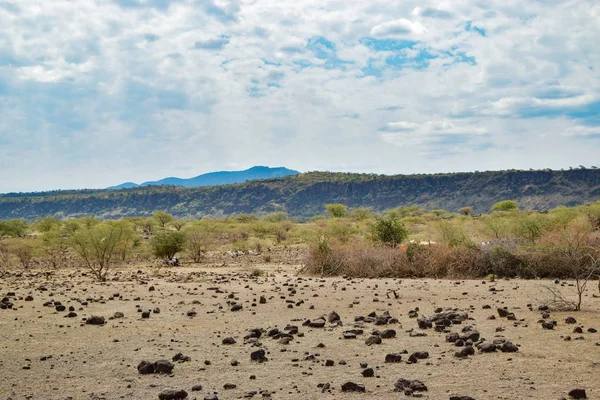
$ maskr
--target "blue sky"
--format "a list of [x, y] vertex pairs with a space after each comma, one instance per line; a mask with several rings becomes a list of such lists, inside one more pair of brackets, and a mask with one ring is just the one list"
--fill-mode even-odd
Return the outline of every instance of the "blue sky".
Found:
[[592, 166], [600, 163], [600, 2], [593, 0], [388, 1], [296, 0], [101, 0], [73, 1], [0, 0], [0, 192], [43, 190], [61, 188], [99, 188], [127, 181], [141, 182], [170, 176], [189, 177], [210, 171], [243, 169], [256, 165], [285, 166], [303, 171], [320, 170], [386, 173], [409, 173]]

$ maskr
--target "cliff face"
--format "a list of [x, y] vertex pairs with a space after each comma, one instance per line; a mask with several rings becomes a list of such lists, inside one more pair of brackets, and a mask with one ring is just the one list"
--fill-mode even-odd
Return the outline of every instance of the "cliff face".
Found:
[[179, 217], [218, 216], [241, 213], [265, 213], [286, 210], [291, 216], [308, 217], [322, 213], [326, 203], [342, 203], [352, 207], [371, 207], [376, 210], [383, 210], [412, 203], [430, 209], [443, 209], [454, 211], [461, 207], [472, 206], [476, 213], [487, 212], [495, 202], [507, 199], [517, 200], [524, 208], [542, 210], [562, 205], [573, 205], [600, 199], [600, 169], [562, 171], [509, 171], [450, 174], [395, 176], [331, 173], [310, 173], [287, 177], [232, 185], [197, 188], [165, 187], [150, 187], [105, 191], [73, 191], [0, 195], [0, 219], [21, 218], [32, 219], [45, 216], [75, 217], [85, 215], [94, 215], [104, 218], [119, 218], [125, 216], [146, 216], [157, 210], [165, 210]]

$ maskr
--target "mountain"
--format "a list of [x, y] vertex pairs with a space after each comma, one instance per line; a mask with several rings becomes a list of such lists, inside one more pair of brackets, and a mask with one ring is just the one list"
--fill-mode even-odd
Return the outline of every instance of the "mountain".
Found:
[[571, 206], [600, 199], [600, 169], [576, 169], [566, 171], [526, 171], [514, 170], [465, 173], [387, 176], [383, 175], [321, 172], [313, 172], [264, 180], [255, 180], [237, 184], [192, 188], [169, 186], [153, 186], [116, 190], [89, 190], [30, 193], [15, 193], [0, 195], [0, 219], [22, 218], [33, 219], [44, 216], [75, 217], [90, 215], [108, 219], [130, 216], [148, 216], [158, 210], [165, 210], [178, 217], [196, 218], [217, 217], [241, 213], [263, 214], [282, 210], [295, 217], [306, 218], [323, 213], [326, 203], [342, 203], [352, 207], [371, 207], [377, 212], [403, 205], [417, 205], [429, 209], [445, 209], [453, 212], [463, 206], [472, 206], [475, 213], [488, 212], [494, 203], [506, 199], [517, 200], [524, 209], [545, 210], [561, 205]]
[[191, 188], [196, 187], [222, 185], [228, 184], [241, 183], [252, 180], [275, 178], [298, 174], [301, 172], [281, 167], [272, 168], [264, 166], [256, 166], [249, 169], [241, 171], [220, 171], [203, 174], [189, 179], [185, 179], [174, 177], [165, 178], [157, 181], [151, 181], [145, 182], [139, 185], [133, 182], [129, 182], [107, 188], [109, 190], [151, 186], [162, 186], [167, 185]]

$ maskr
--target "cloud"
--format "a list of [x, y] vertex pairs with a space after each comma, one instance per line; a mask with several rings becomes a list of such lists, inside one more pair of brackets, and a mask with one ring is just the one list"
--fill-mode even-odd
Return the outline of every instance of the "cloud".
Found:
[[567, 129], [563, 134], [564, 136], [577, 138], [580, 139], [600, 139], [600, 126], [593, 127], [585, 126], [574, 126]]
[[213, 50], [222, 50], [228, 45], [230, 41], [228, 37], [222, 35], [222, 37], [203, 40], [196, 41], [194, 45], [194, 49]]
[[472, 151], [481, 151], [486, 150], [494, 146], [490, 139], [489, 133], [486, 128], [465, 124], [460, 125], [447, 120], [429, 121], [418, 123], [403, 121], [391, 122], [379, 129], [381, 138], [384, 142], [398, 146], [408, 146], [416, 147], [421, 155], [430, 157], [461, 153]]
[[420, 7], [416, 7], [413, 11], [413, 15], [419, 15], [423, 17], [428, 18], [448, 20], [454, 18], [454, 14], [451, 12], [445, 10], [433, 8], [427, 8], [421, 9]]
[[391, 21], [382, 23], [375, 26], [371, 29], [370, 34], [377, 37], [398, 36], [417, 35], [423, 33], [425, 30], [424, 26], [419, 22], [412, 22], [406, 19], [398, 19], [400, 20]]
[[[597, 138], [600, 121], [600, 51], [598, 47], [600, 4], [587, 0], [552, 1], [552, 7], [541, 1], [467, 0], [444, 2], [430, 0], [347, 2], [336, 0], [281, 0], [276, 2], [227, 0], [106, 0], [73, 1], [0, 0], [0, 159], [0, 191], [105, 186], [125, 181], [142, 181], [180, 174], [182, 165], [191, 167], [191, 175], [237, 166], [282, 165], [301, 170], [333, 170], [397, 173], [551, 167], [597, 163]], [[557, 33], [557, 27], [572, 27]]]

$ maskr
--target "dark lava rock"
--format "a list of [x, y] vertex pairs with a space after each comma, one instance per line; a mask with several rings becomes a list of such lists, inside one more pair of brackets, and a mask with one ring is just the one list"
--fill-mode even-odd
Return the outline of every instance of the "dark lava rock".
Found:
[[394, 338], [396, 335], [396, 331], [392, 329], [387, 329], [380, 333], [380, 337], [383, 339], [385, 339]]
[[575, 388], [568, 392], [569, 397], [573, 398], [574, 399], [587, 399], [587, 395], [585, 389], [579, 388]]
[[235, 339], [232, 337], [227, 337], [222, 340], [222, 344], [225, 345], [231, 345], [236, 343]]
[[105, 318], [100, 316], [91, 316], [86, 320], [86, 324], [93, 325], [104, 325], [105, 323]]
[[223, 388], [227, 390], [235, 389], [238, 386], [235, 384], [231, 383], [228, 383], [224, 384]]
[[330, 312], [327, 319], [329, 323], [333, 323], [341, 320], [341, 318], [337, 312], [333, 311], [331, 312]]
[[412, 380], [414, 381], [404, 379], [400, 379], [394, 384], [395, 388], [395, 391], [402, 391], [406, 393], [407, 391], [411, 393], [414, 392], [420, 392], [428, 390], [425, 384], [418, 380]]
[[308, 325], [309, 326], [313, 328], [322, 328], [325, 326], [326, 322], [324, 318], [318, 318], [320, 319], [312, 320], [310, 321]]
[[182, 353], [177, 353], [172, 359], [173, 362], [179, 362], [184, 363], [182, 362], [187, 362], [191, 361], [191, 357], [183, 355]]
[[185, 390], [165, 390], [159, 394], [159, 400], [178, 400], [187, 398], [188, 394]]
[[417, 321], [419, 329], [426, 329], [434, 327], [432, 321], [429, 320], [424, 318], [418, 318]]
[[382, 340], [380, 336], [373, 335], [366, 339], [366, 342], [365, 340], [366, 345], [370, 346], [374, 344], [381, 344], [382, 342]]
[[446, 335], [446, 342], [453, 343], [454, 343], [461, 338], [460, 337], [459, 333], [455, 332], [451, 333]]
[[353, 382], [347, 382], [343, 384], [341, 388], [343, 393], [344, 392], [365, 392], [366, 390], [364, 385], [355, 383]]
[[476, 400], [472, 397], [468, 396], [461, 396], [453, 395], [451, 396], [450, 396], [449, 400]]
[[484, 353], [495, 352], [497, 349], [496, 345], [493, 343], [482, 343], [478, 345], [479, 350]]
[[58, 312], [62, 312], [66, 310], [66, 306], [62, 305], [57, 305], [56, 304], [55, 309]]
[[583, 329], [580, 327], [575, 327], [573, 331], [573, 333], [577, 333], [579, 334], [583, 333]]
[[471, 345], [467, 345], [460, 350], [456, 352], [455, 353], [455, 357], [460, 358], [465, 358], [468, 356], [476, 354], [474, 349]]
[[402, 355], [399, 353], [390, 353], [385, 356], [385, 362], [388, 363], [397, 363], [401, 362], [402, 358]]
[[551, 321], [545, 321], [541, 323], [543, 329], [551, 330], [554, 329], [555, 325], [555, 323]]
[[143, 311], [141, 315], [142, 319], [146, 319], [150, 318], [150, 311]]
[[577, 322], [575, 318], [571, 316], [570, 316], [566, 318], [565, 321], [566, 324], [575, 324]]
[[240, 304], [236, 304], [232, 306], [230, 310], [233, 312], [235, 312], [239, 311], [243, 309], [243, 306]]
[[202, 385], [195, 385], [190, 389], [193, 391], [202, 391], [203, 388]]
[[139, 373], [142, 374], [150, 374], [154, 373], [154, 364], [147, 361], [141, 361], [137, 368]]
[[374, 372], [373, 368], [367, 368], [362, 371], [363, 378], [364, 377], [372, 377], [374, 376]]
[[415, 352], [412, 354], [411, 355], [408, 360], [411, 363], [415, 363], [420, 359], [426, 359], [429, 357], [429, 353], [425, 351], [420, 351], [422, 352]]
[[503, 308], [497, 308], [498, 315], [503, 318], [508, 316], [510, 313], [507, 309]]
[[507, 341], [501, 345], [500, 350], [503, 352], [518, 352], [519, 350], [518, 346], [509, 341]]
[[261, 349], [251, 353], [251, 361], [264, 362], [269, 360], [266, 358], [266, 354], [265, 350]]
[[159, 360], [154, 363], [154, 373], [158, 373], [169, 374], [171, 373], [174, 367], [174, 364], [167, 360]]
[[217, 394], [207, 394], [206, 396], [205, 394], [204, 400], [219, 400]]

